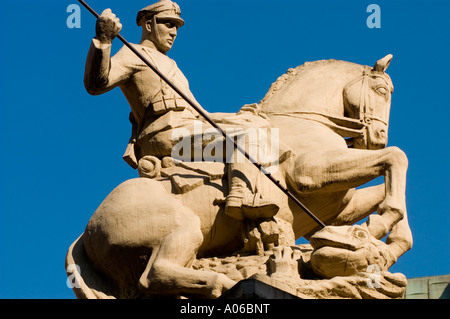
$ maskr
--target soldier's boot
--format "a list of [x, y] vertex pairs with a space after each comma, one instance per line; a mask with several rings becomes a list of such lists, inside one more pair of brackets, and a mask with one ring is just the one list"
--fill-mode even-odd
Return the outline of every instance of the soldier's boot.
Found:
[[237, 220], [250, 219], [267, 219], [273, 217], [279, 210], [279, 206], [275, 203], [270, 201], [264, 200], [259, 192], [253, 192], [251, 189], [253, 185], [248, 185], [250, 180], [257, 181], [257, 174], [261, 173], [250, 163], [245, 164], [230, 164], [229, 174], [231, 186], [229, 193], [226, 199], [225, 208], [225, 213], [229, 216]]

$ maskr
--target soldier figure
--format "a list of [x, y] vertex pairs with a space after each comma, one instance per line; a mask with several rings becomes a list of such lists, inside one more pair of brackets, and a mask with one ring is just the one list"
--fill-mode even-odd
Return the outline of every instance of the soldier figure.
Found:
[[[111, 43], [122, 28], [119, 19], [107, 8], [101, 15], [96, 24], [96, 35], [91, 44], [86, 63], [85, 76], [85, 87], [90, 94], [99, 95], [119, 86], [127, 99], [131, 108], [130, 119], [133, 125], [133, 134], [123, 159], [136, 169], [138, 160], [144, 156], [151, 155], [159, 157], [170, 156], [173, 148], [177, 141], [172, 140], [173, 130], [181, 127], [193, 132], [194, 121], [202, 121], [197, 112], [129, 49], [124, 46], [115, 56], [111, 57]], [[162, 0], [139, 11], [137, 18], [137, 25], [142, 27], [142, 37], [139, 45], [133, 45], [144, 54], [165, 76], [195, 102], [187, 80], [174, 61], [165, 54], [171, 49], [177, 34], [178, 28], [184, 25], [179, 6], [170, 0]], [[234, 218], [241, 220], [249, 216], [256, 218], [270, 218], [278, 212], [279, 207], [274, 203], [263, 200], [254, 188], [259, 172], [250, 162], [229, 164], [230, 191], [226, 199], [225, 213]], [[216, 122], [220, 120], [219, 113], [210, 115]], [[203, 128], [212, 128], [205, 121]]]

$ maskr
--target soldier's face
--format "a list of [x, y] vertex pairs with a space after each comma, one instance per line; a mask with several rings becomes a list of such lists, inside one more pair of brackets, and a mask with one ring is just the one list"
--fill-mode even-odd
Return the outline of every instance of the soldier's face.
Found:
[[154, 43], [156, 47], [160, 52], [165, 53], [169, 51], [173, 45], [174, 42], [177, 35], [177, 30], [178, 28], [175, 23], [169, 20], [162, 20], [158, 19], [155, 23], [154, 19], [152, 25], [153, 26], [152, 30], [150, 34], [150, 40]]

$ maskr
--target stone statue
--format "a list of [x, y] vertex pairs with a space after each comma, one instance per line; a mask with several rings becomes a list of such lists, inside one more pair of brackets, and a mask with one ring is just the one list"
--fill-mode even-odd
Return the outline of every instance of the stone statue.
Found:
[[[132, 110], [130, 117], [133, 127], [133, 135], [124, 158], [132, 167], [136, 168], [138, 160], [147, 155], [161, 157], [170, 156], [178, 140], [172, 140], [174, 130], [183, 128], [194, 134], [194, 122], [201, 119], [196, 111], [150, 69], [127, 47], [123, 47], [114, 57], [110, 58], [111, 42], [121, 29], [120, 20], [107, 8], [100, 17], [96, 29], [96, 36], [92, 41], [86, 64], [85, 85], [88, 92], [95, 95], [101, 94], [119, 86], [128, 100]], [[180, 17], [180, 7], [172, 1], [164, 0], [151, 5], [139, 11], [137, 18], [137, 24], [142, 27], [142, 40], [136, 47], [146, 53], [155, 66], [159, 69], [179, 88], [195, 101], [187, 80], [174, 61], [165, 54], [171, 49], [177, 35], [177, 30], [185, 23]], [[277, 204], [259, 199], [255, 201], [256, 194], [246, 186], [246, 179], [253, 183], [258, 173], [251, 164], [231, 163], [230, 168], [231, 182], [229, 195], [226, 200], [226, 213], [238, 219], [243, 219], [242, 205], [247, 210], [254, 210], [256, 215], [272, 217], [278, 210]], [[211, 128], [205, 121], [202, 126], [204, 131]], [[222, 113], [212, 117], [221, 122]], [[261, 117], [253, 120], [257, 122], [265, 122]], [[261, 125], [269, 126], [268, 122]], [[242, 173], [246, 178], [242, 178]]]
[[[412, 236], [408, 224], [405, 198], [407, 158], [398, 147], [387, 147], [389, 114], [393, 84], [386, 71], [393, 55], [382, 58], [372, 67], [336, 60], [309, 62], [290, 70], [276, 81], [260, 103], [246, 105], [236, 114], [210, 114], [221, 127], [232, 128], [235, 137], [244, 136], [247, 128], [258, 128], [261, 135], [253, 146], [262, 150], [261, 142], [279, 132], [279, 152], [258, 158], [265, 167], [277, 165], [272, 174], [328, 226], [322, 229], [250, 163], [229, 161], [221, 138], [217, 138], [215, 149], [223, 161], [211, 161], [193, 156], [176, 158], [173, 151], [181, 140], [172, 138], [176, 129], [183, 129], [190, 138], [207, 134], [210, 128], [191, 107], [125, 46], [114, 57], [110, 57], [111, 42], [121, 29], [120, 20], [108, 9], [99, 17], [86, 64], [85, 84], [89, 93], [98, 95], [120, 86], [131, 107], [132, 136], [124, 157], [131, 166], [138, 169], [140, 177], [126, 181], [112, 191], [94, 213], [84, 232], [70, 247], [66, 259], [66, 269], [70, 278], [75, 278], [74, 291], [78, 298], [157, 298], [162, 296], [218, 298], [240, 280], [254, 276], [283, 287], [299, 297], [318, 298], [399, 298], [407, 282], [402, 274], [390, 274], [388, 270], [412, 245]], [[139, 11], [136, 22], [143, 28], [141, 44], [134, 46], [144, 52], [157, 68], [194, 100], [186, 79], [175, 63], [166, 54], [172, 46], [179, 28], [184, 24], [177, 4], [168, 0], [162, 0]], [[354, 189], [379, 176], [385, 176], [383, 185]], [[294, 246], [300, 236], [310, 240], [310, 245]], [[210, 149], [209, 139], [200, 139], [201, 150]], [[370, 282], [374, 268], [380, 277], [375, 286]], [[196, 123], [203, 123], [201, 130], [196, 130]], [[367, 217], [367, 221], [359, 225], [353, 225]], [[246, 139], [245, 148], [253, 144]]]

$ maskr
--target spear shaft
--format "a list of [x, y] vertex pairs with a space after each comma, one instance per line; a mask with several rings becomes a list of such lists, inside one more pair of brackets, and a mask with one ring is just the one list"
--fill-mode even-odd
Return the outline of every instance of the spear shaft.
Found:
[[[227, 135], [223, 129], [219, 126], [204, 112], [202, 108], [197, 106], [197, 104], [193, 101], [177, 87], [163, 74], [145, 57], [122, 36], [118, 33], [117, 38], [136, 55], [166, 83], [190, 105], [212, 126], [228, 141], [234, 144], [234, 147], [239, 151], [254, 165], [265, 175], [282, 191], [295, 203], [322, 228], [327, 226], [316, 216], [301, 202], [269, 172], [239, 145], [234, 139]], [[83, 0], [78, 0], [84, 7], [98, 19], [101, 16]]]

